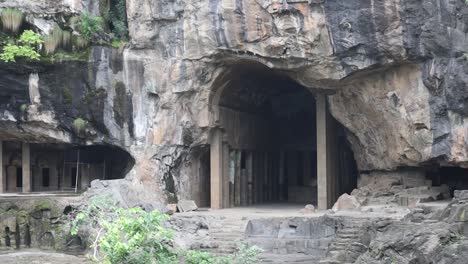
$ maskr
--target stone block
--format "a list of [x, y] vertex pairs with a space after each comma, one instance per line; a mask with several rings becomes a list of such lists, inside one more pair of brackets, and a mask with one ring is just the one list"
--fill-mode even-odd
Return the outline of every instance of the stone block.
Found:
[[361, 205], [357, 199], [355, 199], [357, 198], [346, 193], [339, 197], [337, 201], [334, 205], [332, 209], [333, 211], [346, 210], [353, 210], [360, 209]]
[[302, 209], [301, 208], [300, 213], [305, 214], [312, 214], [316, 212], [316, 210], [314, 206], [311, 204], [309, 204], [305, 206], [306, 207]]
[[177, 210], [178, 208], [179, 212], [185, 212], [194, 211], [198, 209], [198, 207], [194, 201], [192, 200], [180, 200], [177, 205]]
[[165, 210], [166, 208], [166, 212], [164, 213], [171, 215], [177, 212], [177, 204], [167, 204]]
[[454, 193], [454, 198], [457, 199], [468, 199], [468, 190], [455, 190]]

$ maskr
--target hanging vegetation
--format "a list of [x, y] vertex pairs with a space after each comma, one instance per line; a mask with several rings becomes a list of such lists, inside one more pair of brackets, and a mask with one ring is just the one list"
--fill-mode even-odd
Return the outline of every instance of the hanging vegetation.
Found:
[[19, 30], [22, 24], [24, 18], [24, 14], [19, 10], [11, 8], [7, 8], [2, 11], [0, 15], [4, 30], [14, 32], [12, 33], [17, 33]]
[[87, 12], [85, 12], [81, 14], [79, 23], [78, 24], [78, 29], [81, 34], [82, 38], [88, 41], [91, 41], [96, 33], [103, 30], [102, 26], [103, 20], [101, 17], [96, 17], [92, 15]]
[[77, 36], [73, 38], [73, 43], [74, 47], [76, 47], [78, 49], [82, 49], [88, 46], [89, 45], [89, 41], [85, 39], [80, 36]]
[[66, 47], [70, 42], [71, 37], [71, 33], [68, 31], [62, 30], [57, 24], [52, 31], [51, 34], [45, 36], [44, 39], [44, 47], [47, 54], [50, 54], [54, 52], [60, 47]]
[[126, 1], [124, 0], [116, 0], [114, 5], [110, 11], [109, 14], [109, 18], [111, 26], [112, 32], [118, 40], [125, 40], [127, 39], [128, 31], [127, 22], [126, 5]]

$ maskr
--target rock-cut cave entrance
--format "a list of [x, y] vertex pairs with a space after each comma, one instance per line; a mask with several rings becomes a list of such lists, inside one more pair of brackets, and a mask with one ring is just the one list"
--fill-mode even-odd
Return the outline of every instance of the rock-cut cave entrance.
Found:
[[69, 144], [53, 143], [29, 143], [11, 140], [4, 140], [0, 142], [0, 168], [2, 168], [0, 175], [1, 183], [0, 193], [4, 192], [11, 193], [50, 192], [81, 192], [86, 190], [90, 185], [91, 181], [96, 179], [107, 180], [119, 179], [124, 178], [127, 173], [133, 166], [135, 162], [132, 156], [125, 151], [116, 147], [103, 145], [77, 146]]
[[210, 164], [209, 176], [210, 191], [209, 196], [211, 208], [221, 208], [273, 203], [317, 204], [322, 209], [330, 208], [340, 194], [350, 192], [356, 187], [357, 173], [354, 157], [348, 145], [343, 128], [329, 113], [327, 108], [326, 95], [313, 93], [306, 88], [296, 83], [284, 74], [276, 72], [262, 65], [249, 63], [235, 65], [216, 82], [216, 91], [212, 99], [212, 109], [214, 113], [215, 126], [210, 135], [210, 158], [206, 159]]

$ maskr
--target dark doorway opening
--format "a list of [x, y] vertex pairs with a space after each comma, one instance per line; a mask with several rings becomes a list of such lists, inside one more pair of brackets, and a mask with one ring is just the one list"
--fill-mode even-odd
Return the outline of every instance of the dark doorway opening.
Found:
[[16, 187], [18, 188], [22, 188], [23, 184], [23, 174], [22, 167], [17, 167], [16, 170]]
[[455, 190], [468, 190], [468, 169], [459, 167], [434, 167], [436, 168], [431, 168], [426, 171], [426, 178], [432, 180], [432, 186], [439, 186], [445, 184], [449, 186], [451, 197]]
[[[248, 63], [234, 66], [223, 78], [224, 87], [219, 96], [218, 108], [219, 122], [223, 132], [223, 152], [228, 152], [223, 157], [225, 165], [223, 171], [223, 181], [229, 181], [223, 188], [223, 203], [225, 207], [242, 206], [254, 204], [283, 202], [303, 204], [317, 204], [317, 156], [323, 153], [317, 153], [316, 102], [314, 94], [306, 88], [291, 80], [288, 76], [258, 64]], [[337, 175], [333, 187], [336, 198], [344, 192], [350, 192], [357, 186], [357, 170], [353, 155], [345, 136], [345, 129], [335, 119], [333, 129], [327, 132], [327, 137], [333, 137], [333, 153], [335, 162], [332, 166]]]
[[42, 168], [42, 186], [47, 188], [48, 187], [50, 186], [50, 172], [49, 168]]

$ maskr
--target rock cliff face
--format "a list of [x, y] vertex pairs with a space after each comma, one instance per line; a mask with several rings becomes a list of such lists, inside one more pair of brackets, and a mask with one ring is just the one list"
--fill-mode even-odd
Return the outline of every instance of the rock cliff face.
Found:
[[[327, 92], [331, 114], [344, 126], [360, 171], [394, 170], [405, 166], [418, 167], [428, 165], [468, 167], [467, 135], [468, 127], [468, 107], [467, 103], [468, 62], [464, 54], [468, 48], [466, 41], [468, 8], [462, 0], [308, 0], [126, 0], [130, 39], [122, 54], [103, 48], [94, 48], [86, 63], [68, 62], [50, 65], [0, 66], [0, 100], [5, 94], [18, 93], [15, 103], [2, 101], [2, 131], [26, 139], [66, 142], [78, 142], [70, 127], [72, 119], [84, 114], [93, 124], [88, 142], [112, 144], [124, 148], [135, 158], [136, 164], [126, 179], [108, 184], [95, 183], [90, 193], [107, 190], [119, 194], [123, 200], [133, 205], [144, 200], [151, 203], [164, 202], [173, 198], [192, 198], [194, 177], [193, 168], [202, 148], [207, 145], [210, 130], [217, 126], [213, 105], [213, 98], [232, 67], [240, 63], [261, 63], [278, 73], [285, 74], [311, 91]], [[0, 1], [0, 7], [16, 6], [30, 13], [28, 19], [38, 28], [45, 31], [48, 25], [61, 16], [87, 9], [96, 12], [97, 7], [85, 0], [65, 1], [59, 5], [54, 1], [18, 1]], [[38, 72], [41, 109], [27, 108], [28, 122], [18, 110], [22, 102], [28, 100], [26, 91], [31, 73]], [[63, 83], [68, 84], [74, 99], [67, 104], [63, 92]], [[91, 92], [93, 99], [89, 105], [81, 104]]]

